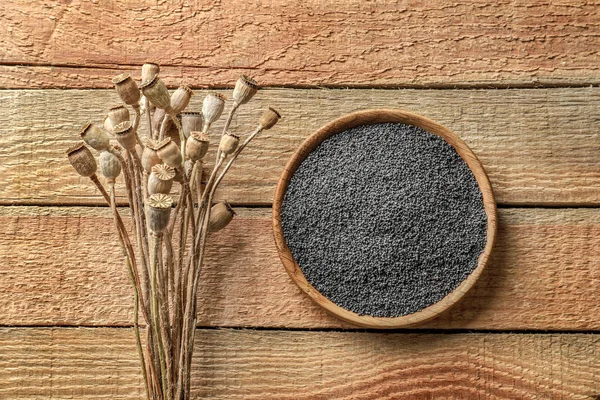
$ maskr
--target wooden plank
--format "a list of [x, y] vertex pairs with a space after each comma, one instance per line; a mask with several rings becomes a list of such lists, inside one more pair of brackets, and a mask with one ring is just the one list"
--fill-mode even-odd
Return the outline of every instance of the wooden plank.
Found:
[[[277, 89], [260, 91], [256, 100], [243, 109], [234, 123], [234, 132], [243, 133], [266, 105], [275, 105], [285, 115], [279, 125], [256, 139], [240, 158], [223, 184], [219, 197], [240, 204], [270, 205], [277, 180], [296, 147], [316, 129], [331, 120], [349, 112], [367, 108], [398, 107], [422, 114], [446, 125], [469, 144], [482, 161], [489, 174], [499, 203], [515, 205], [600, 205], [600, 92], [600, 88], [507, 90], [321, 90]], [[88, 120], [100, 122], [106, 109], [118, 101], [115, 91], [93, 90], [0, 90], [0, 115], [4, 115], [4, 122], [0, 127], [0, 175], [5, 183], [0, 191], [0, 204], [101, 204], [101, 198], [89, 182], [76, 176], [65, 157], [64, 150], [76, 141], [78, 129]], [[189, 109], [198, 109], [205, 92], [198, 92]], [[213, 132], [220, 132], [218, 124]]]
[[[477, 284], [454, 308], [420, 327], [452, 329], [549, 330], [600, 330], [600, 293], [594, 283], [600, 281], [600, 245], [596, 239], [600, 234], [600, 209], [528, 209], [500, 209], [498, 239], [489, 264]], [[0, 207], [0, 278], [0, 325], [86, 325], [99, 326], [132, 324], [132, 298], [128, 280], [107, 209], [84, 207], [41, 208], [35, 207]], [[273, 242], [269, 209], [239, 209], [239, 215], [228, 228], [218, 233], [210, 242], [200, 287], [199, 322], [201, 326], [314, 328], [346, 328], [350, 326], [328, 315], [310, 301], [292, 282], [279, 260]]]
[[[141, 4], [126, 0], [95, 2], [51, 0], [41, 7], [26, 0], [2, 2], [0, 10], [1, 63], [7, 65], [0, 74], [0, 87], [108, 87], [105, 77], [116, 69], [153, 60], [168, 66], [169, 75], [193, 75], [193, 81], [215, 86], [231, 85], [235, 78], [231, 70], [252, 74], [268, 85], [425, 85], [429, 86], [482, 85], [588, 84], [600, 82], [598, 43], [600, 12], [599, 1], [533, 2], [524, 0], [475, 3], [468, 1], [411, 2], [399, 4], [382, 1], [368, 2], [357, 0], [278, 2], [260, 0], [211, 3], [202, 0]], [[11, 66], [27, 64], [23, 71]]]
[[[224, 330], [200, 330], [197, 334], [197, 345], [192, 367], [193, 398], [214, 399], [417, 399], [445, 398], [542, 399], [595, 399], [600, 393], [600, 379], [597, 374], [600, 363], [600, 340], [598, 335], [472, 334], [406, 334]], [[50, 329], [6, 328], [0, 331], [0, 397], [9, 399], [66, 398], [89, 399], [95, 398], [140, 399], [144, 396], [132, 331], [128, 329]]]

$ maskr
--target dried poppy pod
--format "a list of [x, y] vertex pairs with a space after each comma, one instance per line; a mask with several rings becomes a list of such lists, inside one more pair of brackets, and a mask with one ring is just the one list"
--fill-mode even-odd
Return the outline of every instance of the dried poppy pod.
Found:
[[141, 162], [142, 166], [147, 173], [150, 173], [153, 167], [161, 162], [160, 156], [159, 156], [156, 148], [157, 146], [156, 142], [152, 140], [148, 140], [142, 154], [141, 158]]
[[167, 138], [159, 143], [156, 147], [157, 152], [159, 157], [163, 160], [164, 163], [173, 168], [180, 168], [183, 162], [183, 158], [180, 150], [177, 144], [170, 139], [171, 138]]
[[160, 71], [160, 68], [158, 64], [154, 63], [144, 63], [142, 66], [141, 78], [142, 84], [150, 81], [156, 77]]
[[147, 219], [149, 228], [156, 233], [162, 233], [167, 227], [171, 211], [171, 207], [173, 203], [173, 199], [168, 195], [159, 193], [150, 196], [147, 203]]
[[208, 232], [214, 232], [219, 231], [228, 225], [236, 214], [229, 204], [225, 202], [214, 204], [211, 209], [210, 216], [208, 224]]
[[90, 122], [85, 125], [80, 132], [80, 136], [89, 146], [98, 151], [102, 151], [110, 149], [110, 140], [107, 134], [99, 127], [95, 125]]
[[78, 174], [84, 177], [91, 177], [95, 175], [97, 169], [97, 165], [93, 155], [83, 142], [81, 142], [71, 147], [66, 151], [69, 161]]
[[259, 124], [262, 130], [267, 130], [274, 126], [279, 120], [282, 116], [274, 109], [270, 107], [264, 111], [259, 120]]
[[186, 143], [186, 147], [185, 149], [187, 158], [193, 161], [200, 161], [204, 157], [208, 150], [209, 146], [209, 136], [201, 132], [193, 131], [190, 136]]
[[135, 132], [134, 132], [130, 121], [124, 121], [114, 127], [113, 131], [120, 145], [124, 148], [129, 151], [135, 151], [135, 147], [137, 143]]
[[186, 108], [189, 104], [190, 100], [194, 93], [187, 85], [181, 85], [178, 89], [174, 91], [171, 97], [170, 103], [173, 111], [171, 112], [174, 114], [178, 114]]
[[152, 169], [152, 171], [148, 179], [148, 192], [150, 195], [158, 193], [169, 194], [173, 184], [173, 180], [175, 176], [175, 170], [167, 165], [165, 164], [156, 164]]
[[125, 106], [120, 105], [109, 108], [107, 115], [113, 127], [123, 122], [130, 120], [130, 116], [129, 111]]
[[220, 143], [219, 148], [221, 152], [221, 156], [224, 158], [229, 155], [233, 153], [237, 149], [239, 142], [239, 137], [230, 133], [231, 132], [226, 132], [222, 137]]
[[202, 114], [197, 112], [185, 112], [181, 114], [181, 121], [182, 129], [186, 138], [188, 138], [191, 132], [196, 131], [202, 131], [203, 118]]
[[[224, 109], [226, 97], [221, 94], [217, 93], [210, 93], [204, 98], [202, 108], [202, 114], [204, 118], [204, 126], [202, 130], [205, 134], [212, 123], [219, 119]], [[200, 130], [199, 128], [194, 130]]]
[[256, 81], [246, 76], [243, 76], [238, 79], [234, 88], [233, 95], [233, 99], [237, 105], [241, 105], [246, 103], [254, 96], [258, 89], [258, 85]]
[[114, 182], [121, 172], [121, 165], [118, 158], [113, 154], [108, 151], [101, 151], [99, 158], [99, 164], [102, 175], [106, 177], [108, 182]]
[[123, 73], [113, 78], [112, 81], [118, 94], [123, 101], [125, 103], [129, 105], [137, 105], [140, 99], [141, 94], [139, 88], [135, 82], [128, 73]]
[[172, 113], [171, 101], [169, 93], [163, 81], [157, 76], [156, 76], [151, 80], [143, 83], [140, 87], [145, 97], [154, 105], [158, 108], [163, 109], [168, 114]]

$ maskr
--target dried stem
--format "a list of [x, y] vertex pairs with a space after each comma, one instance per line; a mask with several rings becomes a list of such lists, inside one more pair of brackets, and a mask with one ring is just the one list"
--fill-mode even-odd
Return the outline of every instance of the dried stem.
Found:
[[[190, 398], [191, 365], [197, 321], [197, 301], [199, 281], [205, 256], [212, 202], [220, 183], [246, 145], [262, 130], [261, 124], [230, 154], [234, 147], [224, 147], [225, 154], [218, 148], [215, 164], [206, 184], [201, 184], [202, 165], [201, 154], [191, 145], [190, 159], [186, 159], [186, 139], [180, 122], [174, 110], [183, 111], [177, 96], [169, 96], [167, 88], [158, 76], [159, 66], [148, 62], [143, 68], [146, 83], [141, 86], [145, 98], [142, 111], [138, 87], [128, 74], [117, 76], [113, 81], [124, 103], [132, 107], [134, 112], [132, 127], [136, 143], [120, 138], [124, 151], [110, 145], [108, 136], [98, 128], [89, 132], [83, 138], [89, 146], [99, 151], [107, 150], [116, 157], [121, 168], [106, 162], [100, 164], [100, 169], [107, 178], [109, 194], [94, 173], [90, 178], [110, 206], [134, 296], [133, 325], [147, 398], [154, 400], [182, 400]], [[181, 191], [175, 210], [171, 210], [172, 198], [164, 193], [149, 195], [148, 190], [149, 173], [142, 167], [137, 145], [144, 147], [138, 131], [145, 112], [147, 123], [147, 139], [162, 140], [166, 137], [170, 119], [178, 130], [182, 163], [176, 169]], [[128, 203], [131, 213], [131, 229], [139, 254], [135, 251], [116, 204], [115, 179], [123, 171]], [[221, 137], [227, 133], [240, 103], [245, 103], [254, 92], [240, 92], [237, 83], [233, 103], [226, 119]], [[215, 119], [209, 115], [213, 111], [219, 115], [223, 112], [221, 103], [218, 110], [202, 109], [206, 121], [201, 130], [206, 133]], [[84, 169], [77, 164], [73, 164], [83, 177], [95, 171], [96, 165], [90, 154]], [[140, 309], [146, 325], [146, 341], [142, 343], [140, 325]], [[262, 117], [259, 123], [270, 128], [277, 113], [272, 118]], [[176, 161], [180, 159], [172, 147], [170, 153]], [[185, 170], [185, 162], [192, 162], [191, 169]], [[146, 167], [161, 160], [151, 159]], [[186, 127], [197, 126], [195, 121]]]
[[147, 195], [147, 180], [143, 184], [139, 184], [142, 179], [143, 169], [141, 165], [141, 161], [136, 152], [127, 152], [128, 157], [132, 158], [129, 161], [133, 160], [133, 164], [135, 168], [133, 167], [136, 186], [136, 194], [135, 198], [138, 212], [138, 222], [142, 228], [140, 230], [142, 247], [145, 257], [149, 258], [148, 231], [143, 227], [146, 227], [146, 216], [144, 210], [144, 200]]
[[255, 130], [251, 132], [243, 143], [239, 145], [233, 154], [221, 173], [218, 177], [212, 189], [212, 193], [213, 195], [218, 186], [234, 162], [245, 147], [249, 144], [252, 139], [262, 131], [262, 127], [259, 125]]
[[136, 240], [141, 251], [144, 269], [144, 290], [146, 294], [146, 299], [147, 307], [150, 308], [149, 292], [150, 294], [150, 275], [149, 266], [151, 262], [149, 252], [148, 236], [147, 233], [144, 208], [141, 198], [141, 189], [137, 182], [139, 182], [139, 175], [133, 165], [134, 159], [131, 152], [126, 152], [127, 160], [124, 165], [123, 171], [130, 182], [132, 195], [131, 207], [134, 221], [134, 227], [136, 234]]
[[[227, 164], [215, 182], [215, 176], [224, 160], [222, 156], [213, 171], [206, 186], [202, 199], [201, 217], [202, 225], [196, 233], [200, 235], [196, 243], [196, 248], [198, 252], [197, 261], [195, 261], [194, 278], [191, 288], [188, 287], [188, 292], [186, 306], [185, 322], [192, 316], [193, 322], [184, 330], [188, 335], [188, 347], [185, 355], [189, 360], [192, 357], [194, 344], [194, 330], [197, 318], [195, 311], [195, 303], [194, 306], [194, 313], [190, 316], [187, 309], [191, 305], [190, 300], [194, 302], [197, 297], [197, 291], [201, 269], [203, 262], [208, 229], [208, 224], [210, 217], [210, 208], [214, 194], [219, 184], [235, 160], [241, 152], [255, 136], [261, 132], [262, 127], [258, 126], [236, 150]], [[184, 363], [189, 366], [189, 362]]]
[[148, 139], [156, 139], [153, 132], [152, 123], [152, 114], [151, 114], [149, 106], [148, 106], [145, 111], [147, 116], [147, 119]]
[[169, 117], [170, 116], [165, 114], [160, 125], [158, 140], [160, 141], [164, 140], [166, 133], [167, 126], [168, 126]]
[[[198, 172], [198, 168], [199, 162], [195, 162], [192, 167], [189, 182], [190, 180], [190, 189], [193, 197], [194, 196], [198, 193], [197, 181], [198, 177], [197, 176]], [[198, 196], [197, 200], [199, 201], [200, 197]]]
[[184, 206], [184, 201], [182, 201], [182, 196], [180, 196], [180, 198], [175, 207], [172, 217], [169, 222], [169, 227], [167, 228], [171, 234], [173, 234], [176, 222], [179, 215]]
[[[131, 263], [133, 277], [135, 285], [138, 289], [138, 302], [140, 297], [142, 298], [142, 304], [144, 304], [142, 291], [139, 289], [141, 286], [135, 260], [135, 255], [128, 235], [120, 216], [117, 212], [114, 216], [114, 219], [117, 226], [117, 229], [123, 241], [128, 257]], [[100, 191], [108, 204], [112, 206], [114, 202], [99, 181], [96, 175], [89, 177]], [[147, 341], [147, 352], [150, 360], [156, 359], [150, 346], [153, 341], [149, 338]], [[142, 307], [142, 313], [147, 324], [150, 326], [149, 308]], [[156, 372], [151, 363], [146, 363], [149, 365], [149, 369], [154, 379], [158, 379]], [[153, 389], [152, 392], [156, 392]]]
[[[162, 250], [162, 243], [165, 240], [161, 240], [159, 244], [158, 252], [157, 256], [158, 260], [158, 267], [156, 273], [157, 277], [156, 286], [157, 284], [158, 307], [160, 322], [160, 330], [164, 352], [166, 373], [167, 389], [170, 387], [172, 366], [171, 351], [171, 338], [169, 324], [170, 319], [169, 314], [167, 293], [168, 295], [168, 284], [165, 272], [165, 265], [163, 261]], [[171, 399], [170, 391], [169, 389], [165, 396]]]
[[152, 320], [152, 327], [154, 335], [156, 338], [156, 344], [158, 349], [162, 394], [161, 398], [165, 399], [168, 392], [167, 387], [167, 375], [166, 358], [163, 343], [162, 328], [161, 319], [159, 313], [158, 275], [159, 263], [159, 253], [162, 239], [162, 235], [156, 232], [153, 236], [153, 246], [151, 268], [151, 276]]
[[[113, 147], [110, 150], [112, 154], [116, 156], [120, 163], [124, 173], [129, 205], [132, 210], [131, 217], [132, 217], [133, 229], [136, 234], [136, 242], [138, 246], [142, 248], [142, 256], [141, 260], [142, 264], [141, 272], [141, 280], [145, 285], [141, 285], [142, 293], [142, 301], [148, 311], [149, 309], [149, 286], [145, 284], [149, 279], [148, 269], [149, 259], [147, 250], [147, 244], [144, 244], [142, 237], [142, 232], [145, 228], [136, 211], [136, 206], [139, 207], [138, 201], [135, 197], [135, 188], [136, 182], [132, 175], [129, 165], [118, 150]], [[146, 316], [146, 321], [148, 324], [149, 321]], [[136, 271], [136, 276], [138, 275]]]
[[[225, 135], [232, 121], [234, 115], [236, 111], [239, 107], [239, 104], [235, 101], [230, 111], [223, 129], [221, 136]], [[218, 162], [219, 159], [220, 161], [221, 155], [221, 150], [219, 149], [217, 150], [216, 161], [214, 162]]]
[[[122, 238], [129, 257], [131, 261], [132, 267], [134, 273], [134, 277], [136, 281], [136, 287], [140, 287], [139, 273], [138, 272], [136, 262], [135, 253], [131, 244], [127, 231], [119, 214], [117, 213], [115, 216], [115, 221], [118, 230]], [[95, 174], [90, 178], [101, 192], [107, 203], [110, 206], [112, 202], [110, 197], [102, 185]], [[145, 307], [142, 307], [143, 316], [147, 324], [150, 321], [148, 311]], [[143, 296], [140, 292], [140, 296], [143, 300]]]
[[140, 108], [139, 104], [135, 104], [133, 105], [132, 105], [135, 114], [134, 117], [133, 127], [132, 128], [135, 133], [136, 140], [139, 145], [143, 148], [144, 147], [143, 143], [140, 138], [138, 133], [138, 129], [140, 122], [141, 117]]
[[[182, 350], [179, 357], [178, 382], [184, 382], [184, 377], [191, 355], [190, 351], [193, 347], [193, 335], [196, 324], [195, 308], [196, 292], [197, 282], [199, 278], [204, 252], [204, 247], [210, 213], [210, 201], [209, 194], [217, 175], [217, 173], [225, 158], [221, 157], [214, 167], [208, 181], [203, 195], [199, 205], [199, 210], [196, 223], [197, 229], [195, 234], [194, 243], [194, 251], [190, 258], [190, 262], [193, 267], [188, 269], [187, 274], [185, 278], [187, 283], [186, 297], [184, 313], [183, 330]], [[179, 398], [181, 388], [179, 388], [175, 398]]]
[[170, 379], [169, 384], [171, 392], [169, 396], [174, 396], [173, 390], [176, 383], [176, 373], [175, 373], [177, 356], [178, 351], [177, 336], [177, 328], [178, 324], [176, 306], [174, 302], [176, 298], [175, 291], [175, 276], [174, 255], [172, 243], [172, 238], [169, 232], [165, 230], [164, 237], [165, 235], [164, 241], [166, 253], [166, 273], [168, 290], [166, 291], [165, 306], [172, 310], [168, 321], [170, 342], [170, 346], [169, 357], [171, 361], [170, 364]]
[[171, 114], [168, 116], [170, 116], [173, 122], [177, 128], [178, 130], [180, 141], [181, 149], [181, 153], [184, 161], [186, 159], [185, 148], [186, 141], [181, 124], [176, 114]]
[[[142, 373], [145, 385], [146, 394], [148, 398], [151, 391], [148, 379], [146, 367], [146, 363], [142, 348], [139, 326], [139, 294], [140, 288], [136, 281], [134, 270], [132, 266], [132, 262], [123, 237], [123, 233], [119, 228], [118, 231], [119, 243], [125, 257], [127, 269], [133, 290], [134, 300], [134, 331], [136, 339], [136, 345], [141, 364]], [[116, 226], [119, 226], [118, 220], [121, 218], [116, 207], [114, 182], [109, 183], [110, 195], [110, 204], [115, 222]]]
[[157, 351], [156, 341], [153, 328], [151, 324], [149, 324], [146, 329], [147, 331], [147, 345], [146, 343], [147, 350], [152, 356], [150, 358], [149, 367], [151, 371], [152, 382], [151, 386], [153, 387], [153, 397], [156, 399], [162, 399], [161, 380], [159, 376], [160, 367], [159, 358], [157, 357], [158, 349]]

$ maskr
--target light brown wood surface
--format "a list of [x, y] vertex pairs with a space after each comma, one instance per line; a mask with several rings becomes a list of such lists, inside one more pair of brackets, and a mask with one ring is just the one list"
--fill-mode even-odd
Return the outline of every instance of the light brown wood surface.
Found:
[[[341, 332], [308, 332], [229, 330], [197, 330], [197, 348], [192, 366], [193, 398], [230, 399], [357, 399], [364, 400], [403, 399], [595, 399], [600, 393], [600, 382], [596, 379], [600, 341], [598, 335], [476, 334], [426, 335]], [[132, 331], [128, 329], [42, 329], [2, 328], [0, 336], [0, 398], [21, 399], [51, 398], [56, 399], [88, 398], [139, 399], [144, 396]]]
[[258, 0], [211, 2], [203, 0], [140, 3], [129, 0], [93, 1], [45, 1], [43, 6], [28, 0], [10, 0], [0, 4], [0, 59], [6, 67], [0, 69], [0, 87], [109, 87], [106, 77], [119, 70], [151, 60], [173, 68], [164, 68], [169, 76], [190, 76], [199, 84], [218, 86], [231, 85], [240, 73], [252, 74], [265, 85], [340, 85], [344, 86], [369, 85], [414, 85], [418, 86], [576, 84], [600, 84], [599, 61], [600, 7], [597, 1], [573, 1], [551, 2], [519, 0], [481, 3], [468, 1], [399, 2], [348, 0], [287, 2]]
[[[98, 121], [117, 98], [109, 78], [126, 70], [138, 78], [140, 64], [150, 60], [163, 65], [161, 76], [170, 88], [186, 82], [195, 88], [231, 87], [239, 75], [248, 74], [267, 86], [234, 122], [234, 128], [270, 104], [285, 116], [278, 126], [253, 142], [226, 179], [218, 198], [257, 208], [238, 208], [240, 215], [211, 241], [200, 291], [198, 345], [193, 368], [194, 398], [231, 399], [600, 399], [600, 241], [600, 87], [600, 42], [600, 5], [599, 1], [363, 1], [359, 0], [305, 1], [169, 1], [1, 0], [0, 5], [0, 90], [0, 146], [0, 399], [139, 399], [144, 397], [131, 325], [132, 297], [109, 212], [91, 185], [75, 175], [63, 154], [87, 120]], [[272, 235], [270, 208], [277, 180], [294, 150], [315, 130], [343, 114], [371, 108], [401, 108], [421, 114], [450, 128], [473, 149], [487, 170], [499, 204], [498, 242], [484, 273], [469, 293], [454, 308], [418, 328], [435, 329], [428, 334], [360, 332], [320, 310], [293, 284], [278, 259]], [[197, 109], [205, 92], [198, 90], [191, 107]], [[249, 327], [259, 330], [215, 329]]]
[[[270, 105], [277, 107], [284, 116], [278, 126], [257, 138], [238, 160], [223, 184], [219, 196], [235, 203], [270, 205], [276, 184], [286, 163], [302, 141], [322, 125], [346, 113], [367, 108], [396, 107], [419, 113], [448, 127], [469, 145], [482, 162], [491, 180], [499, 204], [528, 205], [600, 205], [600, 199], [600, 108], [600, 88], [564, 89], [490, 90], [317, 90], [283, 89], [258, 91], [257, 100], [241, 110], [240, 117], [234, 121], [234, 130], [241, 134], [252, 127], [237, 121], [250, 121], [260, 115], [260, 109]], [[100, 196], [88, 181], [76, 175], [64, 156], [64, 150], [77, 140], [78, 129], [89, 120], [100, 122], [108, 106], [117, 102], [117, 94], [112, 90], [89, 91], [85, 90], [0, 90], [0, 114], [5, 118], [0, 127], [0, 172], [4, 183], [0, 191], [0, 204], [102, 204]], [[198, 109], [205, 92], [198, 91], [189, 109]], [[220, 132], [218, 125], [213, 132]]]
[[[328, 123], [306, 139], [297, 149], [286, 166], [278, 183], [273, 202], [273, 214], [272, 221], [275, 244], [279, 257], [290, 277], [299, 288], [317, 304], [336, 317], [355, 325], [368, 328], [383, 328], [387, 329], [404, 328], [422, 323], [438, 316], [446, 311], [460, 300], [478, 280], [487, 264], [495, 241], [497, 226], [497, 215], [495, 198], [489, 179], [480, 161], [468, 146], [454, 133], [445, 127], [423, 116], [396, 109], [372, 109], [348, 114]], [[376, 317], [369, 315], [362, 315], [339, 306], [318, 291], [306, 278], [287, 244], [283, 230], [281, 211], [289, 184], [297, 169], [306, 159], [308, 155], [316, 149], [325, 141], [333, 136], [357, 127], [383, 123], [399, 123], [415, 126], [440, 137], [452, 146], [468, 167], [477, 182], [482, 197], [482, 206], [485, 211], [487, 226], [485, 246], [478, 258], [477, 266], [462, 282], [442, 299], [414, 313], [397, 317]]]
[[[600, 281], [600, 246], [594, 238], [600, 236], [600, 209], [546, 209], [499, 209], [498, 241], [489, 263], [479, 281], [457, 305], [436, 319], [419, 326], [440, 329], [557, 330], [600, 330], [600, 293], [595, 282]], [[108, 210], [104, 208], [78, 207], [1, 207], [0, 212], [0, 264], [4, 266], [0, 271], [0, 325], [89, 325], [96, 326], [129, 325], [133, 321], [131, 292]], [[295, 286], [285, 271], [278, 257], [272, 235], [270, 209], [238, 209], [239, 216], [210, 242], [200, 287], [199, 324], [203, 326], [311, 328], [329, 328], [352, 327], [330, 316], [315, 305]]]

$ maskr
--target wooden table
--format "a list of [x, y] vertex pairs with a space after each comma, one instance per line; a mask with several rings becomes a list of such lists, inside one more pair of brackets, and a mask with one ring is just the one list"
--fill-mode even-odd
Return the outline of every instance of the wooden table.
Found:
[[[275, 105], [285, 117], [279, 126], [256, 140], [227, 179], [219, 196], [236, 204], [240, 215], [212, 241], [202, 281], [193, 381], [195, 398], [242, 399], [386, 399], [489, 398], [514, 399], [600, 399], [600, 159], [600, 22], [599, 1], [504, 1], [474, 4], [470, 1], [397, 2], [342, 0], [188, 2], [4, 0], [0, 4], [0, 142], [0, 399], [144, 398], [132, 330], [131, 293], [109, 213], [88, 183], [73, 173], [63, 154], [87, 119], [99, 121], [107, 107], [118, 102], [109, 78], [123, 71], [135, 71], [146, 60], [163, 64], [163, 78], [171, 88], [185, 82], [197, 89], [193, 107], [200, 105], [206, 87], [230, 87], [241, 73], [252, 75], [266, 87], [241, 114], [250, 119], [266, 105]], [[467, 297], [443, 316], [416, 329], [391, 332], [366, 331], [341, 323], [311, 303], [292, 283], [277, 258], [270, 225], [270, 205], [276, 181], [294, 149], [316, 128], [336, 117], [357, 109], [399, 107], [428, 116], [448, 126], [468, 143], [486, 166], [499, 203], [499, 239], [487, 271]]]

